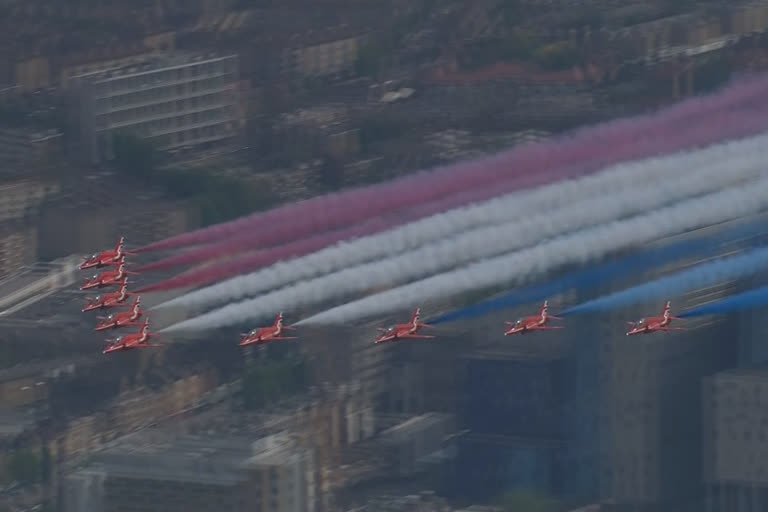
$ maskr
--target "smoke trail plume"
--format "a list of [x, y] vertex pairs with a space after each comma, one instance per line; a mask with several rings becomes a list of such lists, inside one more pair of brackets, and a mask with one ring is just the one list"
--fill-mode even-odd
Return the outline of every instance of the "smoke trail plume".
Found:
[[[299, 281], [311, 279], [342, 268], [343, 275], [333, 279], [345, 281], [345, 286], [366, 286], [375, 274], [388, 285], [406, 270], [409, 278], [417, 277], [481, 257], [496, 255], [550, 236], [593, 223], [615, 219], [615, 215], [628, 212], [714, 189], [759, 171], [768, 136], [759, 136], [690, 153], [623, 164], [594, 175], [496, 199], [482, 204], [452, 211], [404, 226], [395, 230], [334, 247], [291, 261], [283, 262], [253, 274], [239, 277], [176, 298], [155, 307], [189, 306], [207, 306], [244, 297]], [[441, 245], [429, 244], [463, 231], [467, 233]], [[518, 224], [509, 224], [531, 211], [539, 214]], [[354, 267], [381, 258], [388, 258], [386, 268], [377, 263]], [[733, 159], [733, 173], [722, 172], [722, 166]], [[656, 184], [671, 180], [678, 184], [660, 187]], [[383, 276], [382, 268], [390, 269], [395, 274]], [[350, 282], [344, 276], [353, 272], [356, 277]], [[593, 197], [605, 197], [601, 202], [591, 203]], [[610, 205], [604, 210], [596, 209], [597, 204]], [[688, 174], [702, 177], [698, 180], [687, 179]], [[484, 231], [471, 230], [485, 225]], [[420, 247], [422, 252], [407, 252]], [[620, 196], [613, 195], [616, 190], [622, 191]]]
[[723, 300], [701, 306], [690, 311], [677, 315], [682, 318], [705, 316], [706, 315], [717, 315], [758, 308], [768, 305], [768, 287], [763, 287], [758, 289], [742, 293]]
[[[431, 173], [425, 172], [399, 179], [388, 183], [316, 198], [167, 239], [145, 247], [141, 251], [158, 250], [210, 242], [241, 234], [244, 229], [257, 230], [274, 226], [291, 227], [292, 236], [297, 237], [322, 229], [338, 229], [353, 210], [358, 219], [367, 218], [419, 201], [431, 201], [474, 187], [491, 184], [511, 175], [522, 176], [538, 171], [535, 175], [542, 179], [556, 179], [562, 166], [584, 165], [590, 162], [596, 163], [598, 167], [629, 158], [639, 158], [644, 154], [637, 152], [647, 137], [657, 134], [662, 127], [672, 130], [673, 126], [682, 131], [708, 124], [704, 120], [712, 115], [714, 122], [729, 108], [745, 108], [761, 98], [768, 88], [768, 79], [762, 78], [743, 85], [736, 85], [715, 96], [687, 101], [662, 113], [608, 123], [587, 129], [578, 130], [566, 137], [546, 143], [523, 146], [495, 156], [453, 166]], [[622, 148], [632, 156], [612, 154], [613, 148]], [[544, 174], [541, 169], [549, 169], [550, 173]]]
[[648, 301], [670, 297], [678, 296], [689, 291], [708, 286], [727, 280], [737, 279], [754, 273], [768, 266], [768, 248], [753, 249], [747, 253], [702, 264], [673, 275], [660, 278], [650, 282], [604, 296], [573, 307], [561, 312], [560, 316], [599, 312], [621, 308]]
[[[752, 134], [768, 128], [768, 110], [725, 113], [714, 124], [704, 124], [684, 130], [661, 131], [653, 136], [628, 146], [611, 148], [612, 154], [605, 150], [598, 162], [628, 161], [638, 157], [659, 156], [698, 145], [718, 142], [735, 137]], [[289, 226], [275, 225], [266, 230], [247, 231], [226, 241], [183, 253], [142, 267], [139, 271], [143, 272], [202, 262], [207, 260], [229, 256], [236, 252], [272, 246], [326, 231], [332, 229], [357, 223], [361, 217], [355, 207], [350, 207], [343, 218], [339, 216], [337, 226], [332, 222], [326, 226], [318, 225], [315, 218], [293, 223]], [[513, 175], [511, 179], [504, 178], [490, 186], [465, 191], [421, 205], [412, 205], [408, 210], [390, 214], [391, 227], [478, 201], [485, 200], [544, 181], [540, 174], [529, 174], [524, 176]], [[205, 269], [199, 275], [199, 281], [189, 278], [167, 281], [152, 286], [146, 291], [170, 289], [204, 283], [236, 275], [224, 271], [225, 262], [220, 269]], [[356, 236], [371, 235], [385, 229], [380, 221], [375, 218], [366, 222], [370, 229], [347, 228]], [[572, 176], [599, 167], [594, 160], [589, 167], [571, 165], [560, 169], [560, 177]], [[339, 241], [336, 236], [344, 230], [338, 229], [326, 235], [335, 242]], [[248, 268], [244, 262], [238, 262], [236, 266], [250, 272], [260, 266]], [[325, 246], [319, 246], [319, 238], [315, 238], [312, 246], [317, 250]], [[283, 252], [283, 246], [270, 248], [277, 253]]]
[[766, 232], [765, 220], [736, 226], [729, 226], [717, 234], [694, 240], [685, 240], [635, 254], [611, 262], [601, 263], [594, 267], [569, 273], [562, 277], [543, 284], [539, 284], [516, 290], [504, 295], [444, 314], [429, 321], [433, 325], [480, 317], [499, 311], [542, 300], [570, 290], [585, 290], [628, 274], [643, 273], [655, 267], [695, 255], [704, 258], [715, 255], [726, 245]]
[[[366, 235], [370, 232], [384, 231], [394, 223], [385, 219], [374, 219], [363, 224], [349, 228], [298, 240], [291, 243], [245, 255], [197, 272], [189, 272], [147, 287], [136, 292], [147, 292], [180, 288], [219, 280], [257, 268], [275, 263], [275, 262], [308, 254], [332, 244]], [[139, 271], [155, 270], [164, 267], [157, 264], [150, 264]], [[218, 246], [211, 247], [218, 251]]]
[[[332, 324], [348, 322], [378, 314], [386, 314], [431, 300], [475, 290], [481, 290], [502, 283], [518, 283], [543, 274], [564, 264], [581, 263], [597, 260], [614, 251], [653, 241], [666, 236], [756, 213], [768, 206], [768, 179], [692, 200], [648, 214], [598, 227], [548, 242], [532, 248], [480, 262], [461, 269], [441, 274], [331, 309], [304, 320], [298, 324]], [[201, 328], [208, 325], [226, 325], [234, 320], [230, 315], [235, 312], [243, 314], [236, 304], [179, 324], [179, 328], [187, 326]]]
[[[614, 222], [543, 243], [534, 247], [478, 262], [463, 268], [440, 274], [337, 307], [304, 320], [300, 323], [333, 323], [348, 322], [372, 315], [389, 313], [433, 299], [486, 288], [503, 283], [519, 281], [542, 275], [565, 264], [584, 263], [600, 259], [613, 251], [652, 241], [661, 237], [739, 217], [756, 212], [768, 205], [768, 178], [735, 188], [718, 192], [626, 220]], [[343, 285], [337, 290], [316, 288], [316, 283], [309, 282], [254, 299], [233, 304], [172, 326], [167, 330], [201, 329], [228, 325], [250, 318], [259, 318], [280, 309], [299, 308], [341, 296], [350, 288]], [[386, 275], [398, 269], [382, 263], [381, 274], [360, 277], [371, 284], [374, 276]], [[321, 293], [309, 296], [302, 293], [309, 286]], [[320, 278], [321, 284], [329, 283], [328, 278]], [[484, 243], [493, 244], [493, 238]]]

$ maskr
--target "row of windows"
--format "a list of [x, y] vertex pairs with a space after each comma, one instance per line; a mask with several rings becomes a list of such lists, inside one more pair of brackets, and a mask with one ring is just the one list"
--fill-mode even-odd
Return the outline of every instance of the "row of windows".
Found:
[[210, 141], [232, 136], [234, 135], [234, 126], [228, 123], [202, 127], [184, 131], [153, 137], [160, 148], [170, 148]]
[[234, 103], [234, 98], [227, 94], [217, 93], [215, 94], [208, 94], [187, 99], [154, 104], [131, 109], [122, 110], [101, 116], [97, 122], [97, 128], [115, 127], [132, 125], [136, 123], [194, 114], [195, 113], [227, 106], [231, 107]]
[[123, 125], [127, 128], [130, 125], [130, 131], [138, 136], [145, 137], [152, 137], [186, 129], [190, 129], [198, 125], [203, 125], [220, 122], [233, 119], [234, 109], [230, 106], [219, 108], [214, 108], [182, 115], [175, 115], [171, 117], [163, 117], [153, 120], [142, 121]]
[[98, 99], [96, 103], [96, 111], [102, 113], [157, 103], [161, 103], [178, 99], [204, 95], [214, 91], [230, 88], [234, 82], [234, 75], [223, 75], [219, 76], [176, 84], [163, 84], [159, 86], [147, 87], [136, 90], [132, 90], [123, 94]]
[[171, 69], [160, 69], [150, 72], [124, 76], [98, 83], [97, 88], [100, 95], [112, 95], [150, 85], [183, 82], [221, 74], [233, 74], [236, 70], [236, 59], [227, 59], [222, 61], [197, 64]]

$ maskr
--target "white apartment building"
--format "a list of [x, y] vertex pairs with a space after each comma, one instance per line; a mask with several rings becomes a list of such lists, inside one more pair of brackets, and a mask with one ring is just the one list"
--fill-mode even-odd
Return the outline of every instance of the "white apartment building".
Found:
[[81, 75], [72, 78], [71, 84], [77, 100], [80, 131], [80, 152], [94, 164], [113, 157], [112, 136], [117, 133], [130, 133], [152, 141], [158, 149], [163, 150], [219, 141], [232, 137], [238, 133], [238, 57], [234, 55], [218, 57], [182, 54], [153, 56], [141, 64]]

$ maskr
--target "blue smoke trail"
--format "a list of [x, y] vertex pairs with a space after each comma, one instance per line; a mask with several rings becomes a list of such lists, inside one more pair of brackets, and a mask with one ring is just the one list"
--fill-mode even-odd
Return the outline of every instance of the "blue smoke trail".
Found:
[[606, 263], [586, 269], [573, 272], [547, 283], [534, 285], [445, 314], [429, 321], [432, 325], [483, 316], [491, 313], [538, 301], [571, 289], [585, 290], [625, 274], [634, 272], [641, 273], [674, 260], [686, 258], [693, 255], [710, 256], [720, 251], [722, 246], [766, 232], [765, 220], [739, 225], [733, 228], [727, 228], [709, 237], [692, 240], [685, 240], [658, 248], [637, 253], [613, 262]]
[[678, 316], [682, 318], [703, 316], [707, 315], [722, 314], [765, 306], [768, 305], [768, 286], [736, 295], [720, 301], [708, 304], [679, 315]]
[[768, 248], [753, 249], [747, 253], [699, 265], [695, 267], [670, 276], [663, 277], [647, 283], [601, 297], [576, 306], [560, 313], [559, 316], [564, 316], [582, 313], [589, 313], [615, 309], [647, 301], [676, 295], [725, 280], [741, 278], [768, 266]]

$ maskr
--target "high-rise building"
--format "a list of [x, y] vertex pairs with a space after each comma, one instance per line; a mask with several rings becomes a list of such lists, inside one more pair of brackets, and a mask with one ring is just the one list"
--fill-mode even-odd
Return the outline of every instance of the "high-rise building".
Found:
[[742, 369], [723, 372], [704, 380], [702, 392], [703, 408], [702, 420], [704, 427], [702, 464], [705, 489], [705, 501], [703, 510], [710, 512], [728, 512], [732, 511], [755, 512], [768, 510], [768, 370], [764, 368], [758, 369]]
[[80, 152], [94, 163], [114, 157], [113, 134], [128, 133], [148, 140], [159, 149], [170, 149], [222, 141], [234, 137], [239, 131], [238, 57], [234, 55], [216, 57], [184, 54], [172, 54], [150, 58], [141, 64], [76, 76], [72, 78], [71, 87], [78, 101], [77, 122], [80, 128]]
[[[736, 364], [736, 347], [727, 337], [733, 324], [709, 318], [686, 320], [687, 332], [665, 333], [626, 338], [621, 323], [641, 317], [660, 314], [665, 297], [655, 303], [636, 304], [632, 309], [590, 316], [590, 330], [581, 337], [574, 357], [596, 363], [591, 370], [597, 379], [574, 395], [574, 404], [582, 404], [565, 416], [573, 433], [581, 430], [581, 435], [573, 436], [568, 452], [580, 450], [592, 460], [597, 460], [591, 480], [597, 484], [598, 495], [589, 498], [589, 489], [571, 489], [583, 500], [612, 502], [636, 511], [700, 511], [700, 450], [702, 435], [700, 385], [702, 378]], [[716, 285], [673, 296], [673, 314], [723, 298], [733, 291], [734, 282], [721, 282]], [[644, 274], [631, 276], [634, 281], [630, 286], [641, 284], [707, 262], [695, 257], [684, 261], [678, 261]], [[710, 235], [721, 229], [731, 229], [730, 224], [679, 235], [675, 241]], [[722, 255], [739, 252], [752, 242], [744, 240], [722, 247]], [[581, 469], [568, 463], [566, 471], [570, 474], [581, 475]], [[671, 238], [658, 243], [671, 243]], [[589, 429], [599, 434], [589, 435]], [[583, 411], [591, 410], [586, 418]]]

